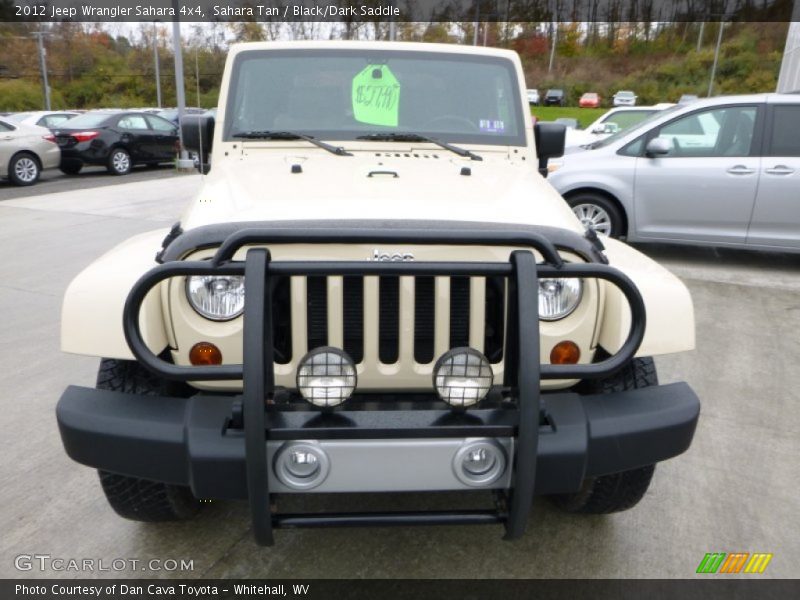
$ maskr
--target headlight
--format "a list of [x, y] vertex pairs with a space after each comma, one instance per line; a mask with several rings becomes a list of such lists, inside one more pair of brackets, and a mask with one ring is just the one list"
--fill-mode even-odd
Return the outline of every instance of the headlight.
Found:
[[434, 386], [441, 399], [452, 406], [461, 408], [471, 406], [481, 401], [488, 393], [493, 382], [493, 373], [491, 365], [486, 357], [478, 351], [468, 347], [453, 348], [441, 356], [435, 365], [433, 371]]
[[187, 298], [195, 311], [205, 318], [217, 321], [230, 320], [242, 314], [244, 307], [244, 300], [245, 288], [243, 276], [193, 276], [187, 278], [186, 289]]
[[357, 377], [355, 364], [351, 358], [342, 350], [330, 347], [320, 347], [308, 353], [300, 361], [297, 372], [297, 389], [306, 400], [319, 407], [332, 407], [341, 404], [351, 396], [355, 390]]
[[580, 302], [582, 295], [582, 281], [577, 278], [545, 278], [539, 280], [539, 294], [538, 299], [540, 320], [552, 321], [564, 318], [573, 312]]

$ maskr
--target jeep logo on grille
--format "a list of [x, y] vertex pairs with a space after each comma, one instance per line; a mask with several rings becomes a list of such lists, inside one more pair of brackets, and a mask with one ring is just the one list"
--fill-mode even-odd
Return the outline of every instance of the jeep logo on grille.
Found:
[[377, 248], [375, 248], [372, 255], [367, 258], [367, 260], [372, 261], [397, 262], [409, 262], [415, 260], [413, 253], [401, 253], [397, 252], [393, 253], [388, 253], [382, 252]]

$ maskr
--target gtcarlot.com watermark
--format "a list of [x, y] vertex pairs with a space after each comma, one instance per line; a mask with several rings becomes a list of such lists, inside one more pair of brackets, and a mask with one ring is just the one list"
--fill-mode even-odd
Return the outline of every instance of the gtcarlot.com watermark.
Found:
[[133, 558], [75, 558], [55, 557], [48, 554], [20, 554], [15, 557], [14, 562], [15, 568], [20, 571], [49, 572], [68, 572], [81, 573], [104, 572], [141, 571], [164, 572], [194, 571], [193, 559], [150, 559], [144, 560]]

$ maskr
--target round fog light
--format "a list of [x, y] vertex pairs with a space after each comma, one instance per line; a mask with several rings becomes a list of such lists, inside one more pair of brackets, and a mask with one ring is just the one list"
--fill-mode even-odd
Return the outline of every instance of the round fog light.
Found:
[[330, 464], [327, 454], [317, 442], [310, 441], [306, 442], [294, 442], [285, 444], [277, 454], [274, 461], [274, 468], [277, 478], [286, 486], [295, 489], [311, 489], [321, 484], [327, 476], [330, 468]]
[[461, 482], [467, 485], [477, 487], [487, 486], [498, 480], [506, 470], [506, 458], [504, 449], [497, 441], [490, 439], [474, 439], [466, 441], [456, 454], [453, 461], [453, 469], [456, 476]]
[[301, 360], [298, 367], [296, 381], [297, 389], [306, 400], [319, 407], [333, 407], [341, 404], [353, 394], [357, 381], [356, 368], [352, 359], [342, 350], [330, 347], [320, 347], [306, 354]]
[[493, 382], [493, 371], [487, 358], [481, 353], [469, 347], [462, 347], [453, 349], [442, 355], [437, 362], [433, 370], [433, 381], [435, 389], [442, 400], [455, 407], [468, 407], [476, 404], [485, 398], [489, 391]]

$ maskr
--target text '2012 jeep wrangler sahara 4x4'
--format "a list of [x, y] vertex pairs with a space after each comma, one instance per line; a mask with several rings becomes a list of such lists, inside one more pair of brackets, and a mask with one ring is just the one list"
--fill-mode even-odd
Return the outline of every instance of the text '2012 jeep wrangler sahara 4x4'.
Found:
[[[207, 161], [213, 143], [213, 165], [197, 196], [173, 229], [140, 235], [115, 248], [83, 271], [69, 286], [63, 305], [62, 343], [64, 351], [102, 357], [96, 388], [69, 387], [58, 402], [57, 417], [65, 449], [74, 460], [97, 469], [107, 499], [119, 515], [148, 522], [192, 516], [200, 499], [249, 499], [256, 541], [268, 545], [279, 527], [501, 523], [509, 540], [523, 535], [534, 495], [548, 495], [570, 512], [604, 513], [630, 508], [645, 494], [656, 464], [688, 449], [699, 416], [699, 401], [685, 382], [658, 386], [652, 356], [694, 348], [693, 308], [687, 289], [669, 272], [621, 242], [586, 233], [565, 202], [545, 181], [547, 159], [564, 151], [561, 126], [531, 124], [520, 61], [512, 51], [446, 45], [324, 42], [233, 45], [222, 80], [218, 123], [205, 116], [184, 124], [184, 143]], [[473, 491], [475, 510], [282, 514], [275, 494], [340, 492], [383, 493]]]

